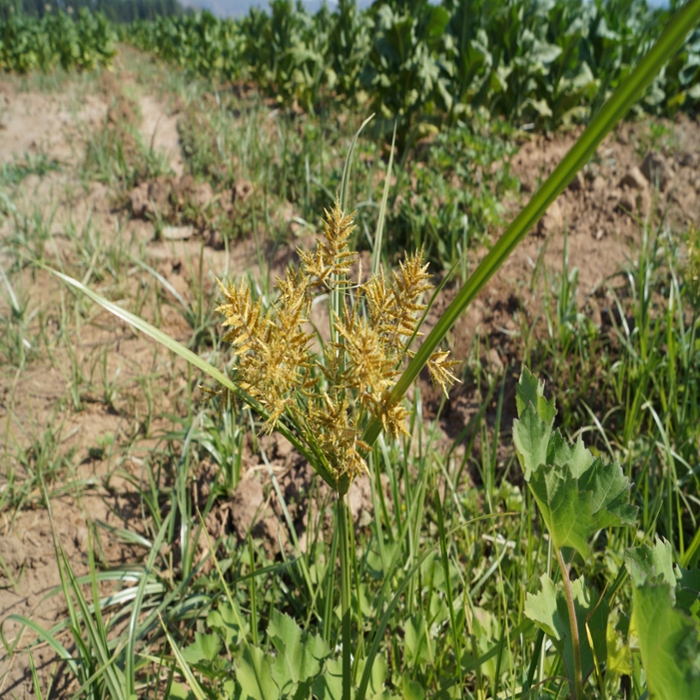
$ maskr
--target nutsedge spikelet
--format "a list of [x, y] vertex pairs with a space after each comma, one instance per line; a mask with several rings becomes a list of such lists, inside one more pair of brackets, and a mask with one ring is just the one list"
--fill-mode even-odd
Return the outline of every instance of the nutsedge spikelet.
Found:
[[441, 387], [447, 398], [449, 389], [458, 379], [451, 371], [460, 364], [456, 361], [447, 360], [450, 352], [435, 350], [427, 362], [427, 366], [432, 380], [434, 384]]
[[345, 275], [349, 272], [357, 255], [348, 249], [349, 239], [355, 228], [352, 215], [345, 216], [337, 202], [330, 211], [326, 209], [324, 226], [325, 240], [319, 243], [315, 252], [311, 253], [297, 249], [303, 267], [308, 277], [315, 278], [314, 285], [332, 288], [334, 279]]
[[[235, 354], [234, 377], [239, 386], [259, 402], [266, 415], [264, 431], [272, 431], [280, 420], [285, 420], [304, 443], [321, 452], [337, 483], [343, 478], [347, 483], [366, 468], [363, 455], [369, 448], [359, 439], [370, 418], [379, 414], [385, 432], [392, 438], [407, 434], [405, 405], [390, 401], [391, 389], [405, 357], [411, 354], [407, 346], [417, 334], [417, 325], [425, 308], [422, 297], [432, 289], [421, 251], [406, 258], [389, 280], [382, 269], [363, 284], [361, 270], [355, 283], [347, 279], [357, 255], [349, 250], [350, 237], [355, 227], [352, 216], [346, 216], [337, 204], [325, 213], [324, 238], [313, 252], [299, 251], [300, 269], [288, 268], [283, 279], [277, 279], [278, 298], [264, 308], [243, 282], [239, 287], [219, 283], [225, 301], [217, 308], [224, 316], [224, 340], [231, 344]], [[334, 342], [326, 344], [322, 353], [311, 352], [311, 335], [305, 329], [314, 296], [330, 291], [342, 292], [340, 316], [334, 318]], [[432, 378], [446, 392], [456, 379], [452, 370], [457, 363], [448, 360], [448, 352], [435, 351], [427, 364]]]

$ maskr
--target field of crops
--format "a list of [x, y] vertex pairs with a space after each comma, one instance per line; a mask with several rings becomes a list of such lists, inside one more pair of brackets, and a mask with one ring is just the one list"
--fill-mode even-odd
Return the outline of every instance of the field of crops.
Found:
[[0, 70], [25, 72], [35, 70], [49, 71], [58, 68], [91, 70], [98, 66], [109, 64], [115, 54], [116, 31], [101, 14], [82, 9], [74, 19], [63, 12], [45, 15], [41, 20], [14, 14], [6, 20], [0, 20]]
[[[480, 106], [517, 124], [532, 122], [550, 129], [587, 118], [619, 84], [660, 33], [670, 14], [664, 10], [649, 11], [644, 3], [628, 0], [588, 2], [565, 0], [513, 0], [496, 4], [479, 0], [448, 0], [436, 5], [423, 0], [380, 3], [360, 12], [354, 2], [342, 1], [335, 12], [325, 9], [312, 16], [296, 8], [291, 0], [273, 0], [269, 13], [253, 11], [241, 20], [220, 21], [207, 14], [138, 24], [125, 30], [124, 39], [204, 76], [220, 76], [228, 80], [250, 79], [284, 105], [295, 99], [306, 111], [339, 99], [375, 112], [387, 121], [387, 130], [397, 117], [403, 130], [416, 122], [451, 123]], [[694, 109], [700, 101], [700, 34], [697, 30], [688, 37], [683, 51], [660, 74], [639, 105], [656, 114], [673, 114], [678, 108]]]
[[313, 15], [285, 0], [273, 0], [269, 10], [226, 21], [204, 12], [116, 26], [97, 13], [48, 11], [39, 19], [10, 12], [0, 22], [0, 665], [0, 698], [312, 700], [565, 699], [694, 700], [700, 696], [700, 229], [700, 0], [655, 10], [638, 1], [380, 2], [363, 11], [347, 1]]

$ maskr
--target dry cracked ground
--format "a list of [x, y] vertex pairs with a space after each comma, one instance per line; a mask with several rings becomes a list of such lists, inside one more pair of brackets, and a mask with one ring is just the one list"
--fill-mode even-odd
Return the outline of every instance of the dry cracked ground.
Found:
[[[33, 640], [32, 633], [9, 616], [23, 614], [48, 629], [66, 618], [55, 547], [58, 542], [78, 576], [88, 571], [89, 523], [101, 523], [94, 549], [102, 567], [137, 561], [143, 551], [118, 537], [119, 528], [140, 532], [141, 513], [137, 491], [147, 460], [177, 459], [163, 447], [163, 438], [191, 408], [201, 378], [180, 361], [84, 298], [75, 295], [42, 265], [80, 275], [80, 281], [154, 323], [184, 344], [192, 340], [199, 299], [213, 315], [216, 276], [259, 273], [260, 256], [275, 272], [291, 257], [293, 248], [260, 246], [252, 234], [226, 248], [210, 223], [184, 213], [218, 211], [217, 216], [236, 216], [236, 203], [256, 195], [245, 180], [223, 193], [196, 182], [187, 174], [177, 128], [182, 110], [178, 100], [156, 92], [120, 60], [113, 71], [100, 76], [0, 78], [0, 169], [24, 163], [32, 172], [16, 182], [0, 184], [0, 312], [5, 320], [0, 379], [0, 610], [3, 638], [16, 650]], [[642, 220], [663, 216], [669, 231], [700, 224], [700, 125], [685, 118], [666, 123], [631, 122], [620, 125], [483, 292], [454, 330], [452, 341], [457, 359], [467, 358], [476, 336], [486, 340], [488, 370], [497, 372], [519, 359], [518, 330], [524, 321], [537, 324], [539, 295], [533, 272], [560, 272], [567, 229], [569, 265], [579, 268], [579, 299], [597, 324], [606, 305], [605, 281], [636, 254]], [[214, 539], [226, 530], [244, 536], [249, 528], [276, 546], [281, 540], [278, 507], [265, 486], [259, 458], [246, 442], [242, 479], [232, 501], [219, 508], [206, 523]], [[580, 133], [525, 137], [510, 166], [521, 181], [521, 202], [550, 173]], [[117, 137], [127, 152], [143, 143], [169, 174], [132, 182], [126, 191], [99, 179], [96, 158]], [[265, 445], [286, 494], [292, 498], [309, 487], [310, 471], [289, 447], [272, 439]], [[34, 697], [26, 654], [14, 654], [0, 648], [0, 697]], [[446, 436], [455, 436], [479, 407], [474, 386], [456, 387], [442, 414]], [[33, 656], [43, 679], [57, 666], [49, 646], [38, 646]], [[354, 487], [353, 508], [357, 519], [371, 507], [366, 483]], [[427, 321], [431, 324], [456, 291], [447, 288]], [[281, 230], [294, 224], [292, 207], [280, 211], [276, 224]], [[439, 399], [425, 386], [428, 408]], [[483, 251], [475, 251], [471, 267]]]

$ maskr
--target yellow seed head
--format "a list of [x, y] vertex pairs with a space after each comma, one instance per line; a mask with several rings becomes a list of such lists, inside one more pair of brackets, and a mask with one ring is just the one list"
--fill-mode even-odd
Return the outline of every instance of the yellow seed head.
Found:
[[[389, 281], [382, 269], [363, 284], [361, 275], [351, 285], [347, 277], [357, 256], [348, 247], [354, 227], [353, 217], [344, 215], [338, 204], [325, 213], [324, 236], [313, 253], [299, 250], [300, 269], [288, 268], [283, 279], [277, 279], [277, 300], [264, 307], [243, 282], [239, 287], [219, 285], [225, 301], [217, 309], [224, 317], [224, 340], [232, 345], [235, 356], [234, 380], [261, 405], [267, 415], [263, 429], [271, 432], [280, 420], [286, 420], [304, 443], [321, 451], [336, 480], [349, 482], [366, 468], [363, 455], [369, 448], [359, 439], [370, 418], [379, 414], [384, 430], [392, 438], [407, 434], [406, 423], [408, 412], [403, 404], [390, 402], [391, 389], [399, 372], [425, 307], [423, 298], [432, 288], [421, 251], [405, 259]], [[311, 352], [311, 335], [304, 330], [314, 296], [335, 290], [343, 295], [340, 318], [333, 318], [335, 342], [326, 344], [321, 353]], [[448, 352], [436, 351], [427, 363], [432, 379], [446, 392], [456, 378], [451, 371], [457, 363], [448, 360]]]

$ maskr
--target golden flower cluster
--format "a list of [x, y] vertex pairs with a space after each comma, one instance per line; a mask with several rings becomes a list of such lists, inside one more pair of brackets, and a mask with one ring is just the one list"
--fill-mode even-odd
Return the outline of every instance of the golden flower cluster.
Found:
[[[392, 439], [406, 433], [407, 411], [402, 403], [390, 402], [390, 392], [417, 328], [424, 305], [422, 299], [432, 288], [421, 252], [407, 258], [389, 280], [382, 270], [363, 283], [361, 270], [358, 281], [351, 283], [348, 276], [358, 257], [348, 249], [354, 226], [352, 216], [345, 216], [337, 204], [325, 215], [324, 238], [313, 253], [299, 250], [300, 270], [288, 267], [284, 279], [277, 279], [278, 299], [268, 306], [253, 300], [248, 286], [220, 286], [226, 301], [217, 308], [225, 317], [225, 341], [230, 342], [236, 354], [234, 381], [260, 404], [267, 414], [264, 430], [270, 432], [285, 416], [304, 442], [319, 450], [336, 479], [351, 480], [366, 467], [362, 454], [369, 448], [361, 441], [362, 430], [372, 416], [380, 416], [385, 431]], [[332, 338], [318, 354], [311, 350], [312, 335], [304, 330], [314, 297], [323, 293], [340, 300], [335, 313], [331, 312]], [[449, 361], [447, 352], [435, 351], [428, 364], [432, 379], [446, 391], [455, 379], [451, 370], [456, 363]]]

